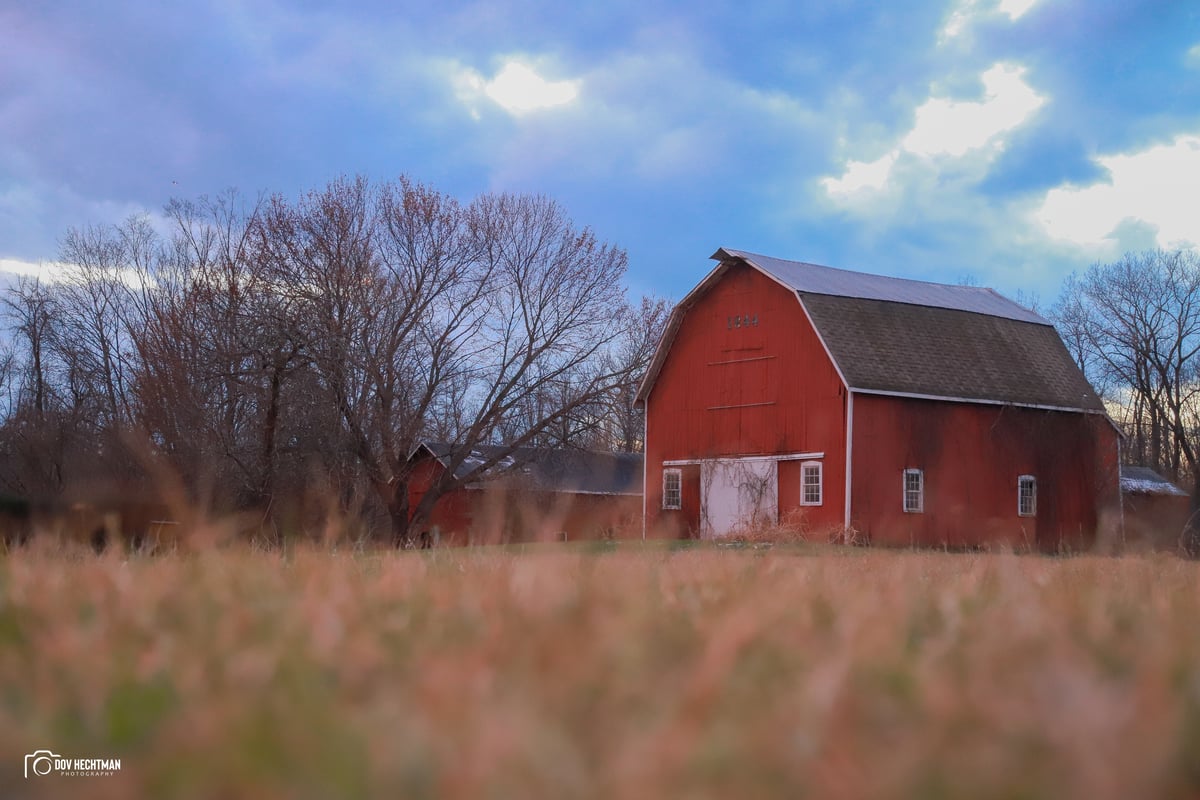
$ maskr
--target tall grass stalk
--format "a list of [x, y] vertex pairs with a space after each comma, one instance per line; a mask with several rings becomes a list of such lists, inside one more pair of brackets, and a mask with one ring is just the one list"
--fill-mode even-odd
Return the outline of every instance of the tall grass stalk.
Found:
[[[1171, 558], [1076, 558], [792, 548], [542, 547], [397, 553], [219, 550], [151, 557], [81, 556], [22, 549], [0, 559], [0, 794], [40, 797], [471, 797], [1018, 797], [1075, 798], [1196, 797], [1200, 785], [1200, 565]], [[121, 758], [122, 770], [111, 777], [24, 779], [22, 756], [43, 747], [68, 756]]]

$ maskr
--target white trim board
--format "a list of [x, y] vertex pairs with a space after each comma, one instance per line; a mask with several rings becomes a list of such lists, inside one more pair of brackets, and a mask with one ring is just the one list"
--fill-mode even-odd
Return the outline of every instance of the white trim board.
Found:
[[854, 411], [854, 391], [847, 391], [846, 449], [844, 467], [845, 471], [844, 526], [847, 530], [851, 527], [852, 472], [853, 431]]
[[1031, 403], [1016, 402], [988, 399], [959, 397], [905, 392], [889, 390], [867, 389], [851, 387], [850, 391], [858, 394], [949, 402], [998, 406], [1008, 406], [1033, 409], [1108, 416], [1105, 411], [1068, 407]]
[[698, 465], [706, 462], [717, 461], [781, 461], [804, 460], [822, 460], [825, 456], [824, 452], [810, 452], [806, 453], [795, 453], [771, 455], [736, 456], [715, 456], [708, 458], [664, 460], [661, 467], [672, 467]]
[[648, 475], [648, 461], [646, 454], [649, 439], [648, 434], [648, 422], [650, 413], [649, 404], [649, 395], [644, 399], [643, 412], [643, 440], [642, 444], [643, 456], [642, 505], [642, 538], [644, 542], [647, 538], [648, 491], [646, 491]]

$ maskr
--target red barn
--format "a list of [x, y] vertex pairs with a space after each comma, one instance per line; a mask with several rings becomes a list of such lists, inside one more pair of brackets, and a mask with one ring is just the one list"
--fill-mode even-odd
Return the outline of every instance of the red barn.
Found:
[[723, 249], [712, 256], [720, 263], [675, 309], [637, 397], [645, 409], [645, 524], [648, 535], [721, 537], [746, 527], [787, 518], [817, 532], [852, 529], [868, 541], [881, 544], [968, 547], [1003, 543], [1049, 550], [1090, 546], [1103, 519], [1119, 520], [1118, 432], [1049, 321], [990, 290], [876, 276]]
[[[519, 448], [476, 478], [438, 498], [425, 527], [432, 543], [456, 545], [521, 541], [616, 538], [638, 530], [637, 522], [642, 510], [642, 456], [638, 454], [545, 448]], [[409, 484], [409, 507], [414, 509], [430, 486], [451, 466], [454, 449], [444, 442], [427, 442], [418, 446], [412, 456], [414, 471]], [[497, 448], [482, 445], [458, 460], [455, 474], [465, 478], [496, 454]]]

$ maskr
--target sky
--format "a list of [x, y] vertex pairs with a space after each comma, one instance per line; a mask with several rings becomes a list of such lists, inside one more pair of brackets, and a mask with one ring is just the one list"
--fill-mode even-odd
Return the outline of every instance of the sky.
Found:
[[0, 0], [0, 272], [52, 274], [61, 238], [70, 227], [111, 224], [140, 213], [156, 221], [168, 200], [215, 194], [232, 187], [251, 197], [276, 192], [292, 198], [346, 174], [386, 181], [403, 174], [464, 199], [489, 191], [541, 193], [560, 201], [575, 221], [629, 252], [629, 291], [680, 299], [713, 267], [708, 258], [719, 246], [868, 272], [949, 283], [973, 282], [1050, 305], [1067, 275], [1133, 250], [1200, 245], [1200, 3], [1108, 0], [956, 0], [857, 2], [608, 0], [604, 3], [363, 1], [343, 4], [273, 0], [179, 0], [171, 2]]

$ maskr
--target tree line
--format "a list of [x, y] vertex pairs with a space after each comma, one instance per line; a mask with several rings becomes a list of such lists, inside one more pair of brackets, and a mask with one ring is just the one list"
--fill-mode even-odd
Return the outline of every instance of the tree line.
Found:
[[[0, 491], [51, 503], [82, 486], [103, 486], [128, 495], [161, 495], [166, 487], [208, 511], [255, 510], [272, 532], [296, 523], [329, 504], [400, 543], [421, 525], [439, 496], [472, 479], [521, 447], [568, 447], [631, 451], [641, 448], [642, 422], [632, 400], [670, 308], [654, 297], [631, 303], [624, 290], [627, 254], [571, 220], [559, 203], [539, 195], [483, 194], [466, 203], [406, 178], [375, 184], [361, 177], [338, 180], [293, 200], [277, 194], [251, 202], [235, 191], [194, 200], [174, 200], [165, 208], [165, 226], [137, 216], [117, 226], [71, 229], [61, 241], [61, 274], [53, 283], [23, 277], [0, 301], [9, 340], [0, 357]], [[410, 453], [424, 439], [454, 444], [451, 466], [414, 509], [409, 507]], [[500, 445], [469, 474], [456, 474], [456, 466], [480, 444]]]
[[1070, 351], [1100, 395], [1125, 436], [1122, 445], [1122, 462], [1147, 466], [1190, 488], [1194, 507], [1200, 497], [1200, 257], [1192, 250], [1156, 250], [1127, 254], [1115, 262], [1094, 264], [1083, 273], [1073, 274], [1066, 281], [1051, 316]]
[[[70, 229], [61, 241], [60, 273], [53, 282], [23, 277], [0, 297], [0, 318], [8, 337], [0, 346], [0, 493], [50, 503], [78, 496], [78, 487], [99, 487], [128, 496], [177, 495], [181, 502], [215, 512], [255, 510], [275, 532], [330, 507], [400, 542], [423, 523], [438, 498], [527, 446], [640, 450], [643, 423], [633, 397], [671, 309], [661, 299], [628, 300], [624, 288], [627, 254], [572, 221], [560, 205], [540, 195], [483, 194], [467, 203], [404, 177], [383, 183], [344, 178], [295, 199], [275, 195], [251, 201], [236, 192], [169, 203], [157, 225], [140, 216], [115, 226]], [[1124, 434], [1122, 461], [1151, 467], [1200, 494], [1200, 257], [1188, 250], [1133, 252], [1068, 277], [1049, 315]], [[415, 508], [409, 508], [410, 453], [424, 439], [454, 444], [451, 467]], [[470, 451], [482, 443], [501, 446], [466, 476], [455, 470]]]

